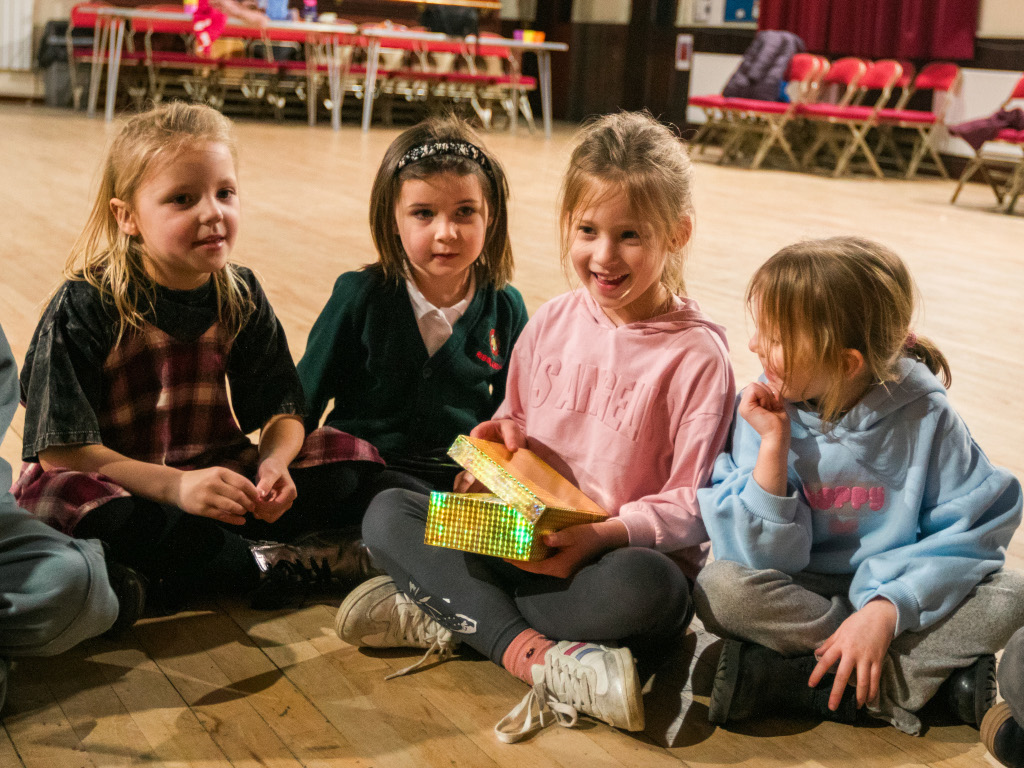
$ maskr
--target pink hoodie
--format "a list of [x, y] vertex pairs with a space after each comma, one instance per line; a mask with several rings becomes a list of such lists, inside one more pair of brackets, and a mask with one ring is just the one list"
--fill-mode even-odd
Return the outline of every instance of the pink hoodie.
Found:
[[631, 546], [650, 547], [671, 555], [692, 579], [706, 560], [709, 543], [696, 499], [696, 490], [708, 483], [714, 461], [725, 445], [734, 405], [735, 385], [724, 330], [702, 313], [694, 299], [677, 298], [674, 310], [649, 320], [616, 327], [584, 290], [561, 295], [542, 306], [530, 319], [511, 354], [505, 398], [494, 418], [514, 418], [527, 433], [529, 446], [627, 527]]

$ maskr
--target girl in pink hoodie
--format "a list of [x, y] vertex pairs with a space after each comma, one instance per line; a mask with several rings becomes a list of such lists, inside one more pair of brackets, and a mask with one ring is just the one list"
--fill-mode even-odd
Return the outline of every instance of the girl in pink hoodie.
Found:
[[[475, 427], [473, 436], [504, 442], [511, 451], [527, 445], [611, 514], [606, 522], [577, 526], [547, 535], [544, 542], [558, 551], [542, 562], [522, 563], [424, 545], [428, 497], [403, 490], [379, 494], [364, 517], [364, 536], [377, 564], [390, 574], [365, 583], [344, 600], [336, 620], [340, 637], [353, 645], [379, 647], [411, 646], [446, 656], [463, 641], [532, 686], [524, 701], [495, 727], [500, 739], [512, 742], [551, 721], [571, 727], [580, 711], [628, 731], [644, 728], [641, 688], [633, 654], [647, 668], [684, 633], [693, 613], [689, 585], [706, 558], [709, 540], [695, 499], [726, 439], [735, 391], [723, 328], [711, 322], [683, 289], [684, 255], [693, 230], [692, 173], [686, 149], [675, 135], [647, 115], [624, 113], [603, 117], [585, 128], [571, 158], [560, 200], [562, 261], [576, 273], [580, 287], [543, 305], [527, 324], [511, 356], [505, 399], [492, 419]], [[469, 490], [473, 478], [461, 477], [455, 490]]]

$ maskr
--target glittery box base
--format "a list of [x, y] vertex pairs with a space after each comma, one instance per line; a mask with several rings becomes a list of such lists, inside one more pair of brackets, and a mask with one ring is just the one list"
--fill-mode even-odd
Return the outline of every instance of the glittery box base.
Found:
[[498, 497], [490, 494], [465, 494], [433, 492], [431, 496], [424, 543], [470, 552], [523, 561], [543, 560], [550, 550], [542, 541], [543, 534], [575, 525], [603, 521], [607, 516], [581, 510], [547, 507], [533, 524], [526, 520], [521, 513]]

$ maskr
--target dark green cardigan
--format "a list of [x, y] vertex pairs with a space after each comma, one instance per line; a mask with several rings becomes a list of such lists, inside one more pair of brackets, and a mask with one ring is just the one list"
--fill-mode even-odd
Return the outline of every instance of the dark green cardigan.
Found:
[[419, 462], [452, 464], [444, 456], [453, 439], [491, 416], [504, 397], [509, 355], [528, 318], [520, 292], [510, 286], [498, 291], [491, 285], [479, 286], [464, 315], [454, 324], [453, 335], [432, 357], [428, 357], [404, 283], [386, 283], [378, 266], [339, 276], [331, 296], [312, 329], [298, 370], [308, 401], [308, 429], [317, 426], [331, 398], [334, 402], [325, 423], [373, 443], [392, 466], [413, 470]]

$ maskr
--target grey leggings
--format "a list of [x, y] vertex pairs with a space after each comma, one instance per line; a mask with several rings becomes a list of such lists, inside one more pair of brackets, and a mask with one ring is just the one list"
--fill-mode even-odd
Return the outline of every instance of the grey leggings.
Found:
[[619, 642], [629, 646], [644, 670], [655, 666], [660, 658], [685, 631], [693, 614], [688, 581], [675, 563], [666, 556], [651, 549], [630, 547], [609, 552], [567, 579], [530, 574], [498, 558], [461, 552], [424, 543], [428, 501], [427, 495], [401, 490], [388, 490], [375, 497], [364, 518], [363, 535], [376, 563], [387, 571], [401, 589], [444, 626], [459, 634], [462, 641], [500, 665], [504, 651], [518, 634], [531, 628], [552, 639], [597, 642]]
[[[716, 561], [707, 565], [697, 578], [694, 597], [697, 612], [708, 631], [764, 645], [788, 656], [808, 655], [824, 642], [854, 610], [847, 597], [852, 575], [830, 575], [805, 572], [791, 576], [776, 570], [755, 570], [730, 561]], [[1024, 574], [1001, 569], [984, 580], [945, 618], [922, 631], [904, 633], [893, 639], [883, 666], [878, 703], [868, 705], [868, 712], [910, 734], [920, 733], [921, 724], [915, 713], [934, 695], [944, 680], [956, 669], [970, 666], [978, 656], [997, 653], [1024, 622]]]

